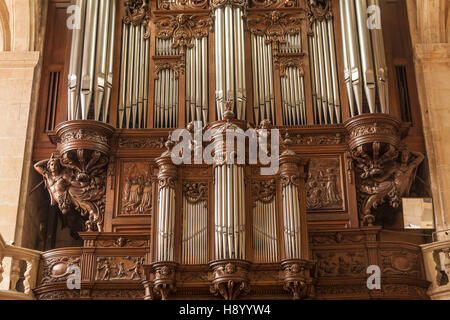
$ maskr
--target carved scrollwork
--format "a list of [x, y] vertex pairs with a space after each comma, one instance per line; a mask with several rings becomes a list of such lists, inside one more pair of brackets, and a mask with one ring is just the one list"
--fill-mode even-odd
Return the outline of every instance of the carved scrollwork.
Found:
[[164, 10], [172, 10], [193, 9], [202, 9], [206, 8], [208, 4], [208, 0], [175, 0], [177, 1], [169, 0], [161, 0], [159, 1], [158, 2], [158, 8]]
[[73, 265], [79, 267], [80, 261], [80, 257], [76, 256], [67, 256], [69, 257], [64, 257], [45, 259], [42, 264], [43, 268], [42, 276], [41, 285], [43, 285], [67, 281], [68, 276], [71, 274], [70, 269]]
[[256, 201], [259, 201], [263, 203], [271, 203], [274, 199], [276, 195], [276, 184], [275, 179], [270, 179], [272, 180], [256, 180], [252, 181], [252, 186], [251, 184], [254, 205], [256, 205]]
[[274, 57], [275, 66], [279, 68], [280, 72], [280, 77], [286, 77], [287, 75], [286, 70], [289, 68], [296, 68], [299, 70], [299, 74], [302, 78], [303, 77], [305, 73], [303, 67], [303, 63], [301, 58], [297, 56], [281, 56], [275, 63], [275, 59]]
[[183, 192], [186, 197], [187, 201], [190, 203], [195, 204], [199, 202], [207, 201], [208, 197], [208, 186], [206, 182], [184, 182], [183, 187]]
[[301, 65], [301, 58], [306, 54], [302, 53], [294, 53], [282, 58], [281, 57], [285, 55], [280, 54], [280, 46], [287, 43], [286, 36], [299, 34], [303, 25], [302, 21], [305, 20], [305, 16], [302, 12], [298, 13], [284, 13], [275, 10], [270, 13], [264, 14], [253, 14], [248, 17], [248, 25], [250, 32], [256, 35], [264, 37], [266, 44], [272, 44], [274, 63], [276, 67], [280, 67], [283, 71], [289, 66], [297, 66], [303, 73], [303, 69]]
[[194, 45], [192, 42], [193, 39], [200, 39], [208, 36], [210, 24], [210, 20], [208, 16], [179, 14], [175, 16], [170, 15], [166, 16], [158, 17], [155, 22], [156, 28], [156, 38], [167, 40], [168, 39], [173, 38], [174, 42], [172, 46], [175, 49], [180, 49], [180, 53], [183, 57], [187, 49], [191, 49]]
[[226, 300], [234, 300], [241, 296], [248, 294], [250, 290], [248, 278], [248, 269], [249, 265], [247, 261], [229, 260], [224, 260], [222, 261], [217, 261], [210, 264], [213, 270], [213, 278], [210, 290], [211, 293], [216, 296], [220, 296]]
[[160, 72], [165, 69], [169, 69], [173, 70], [175, 75], [175, 79], [179, 79], [179, 76], [185, 72], [185, 63], [183, 59], [179, 60], [180, 59], [171, 59], [163, 60], [155, 59], [154, 79], [158, 81], [160, 74]]
[[213, 10], [219, 9], [224, 7], [226, 6], [230, 6], [240, 8], [246, 11], [248, 7], [248, 0], [210, 0], [210, 8]]
[[251, 7], [260, 8], [291, 8], [295, 6], [296, 2], [292, 0], [251, 0]]
[[144, 35], [144, 39], [150, 39], [150, 9], [149, 5], [148, 0], [125, 0], [125, 16], [123, 20], [125, 24], [133, 24], [134, 26], [138, 26], [143, 25], [147, 31]]

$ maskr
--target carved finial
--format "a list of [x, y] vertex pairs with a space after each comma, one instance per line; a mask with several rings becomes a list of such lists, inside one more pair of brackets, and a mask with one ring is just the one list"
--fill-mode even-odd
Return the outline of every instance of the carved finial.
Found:
[[167, 142], [165, 144], [166, 149], [167, 147], [167, 152], [171, 153], [173, 148], [175, 144], [172, 140], [172, 138], [171, 134], [169, 134]]
[[266, 119], [265, 119], [261, 121], [260, 124], [260, 129], [270, 129], [271, 125], [272, 125], [270, 120]]
[[187, 126], [187, 130], [192, 134], [194, 133], [195, 127], [194, 122], [190, 122]]
[[288, 132], [287, 131], [285, 137], [283, 141], [283, 146], [287, 149], [285, 150], [289, 150], [289, 148], [293, 143], [293, 141], [291, 140]]

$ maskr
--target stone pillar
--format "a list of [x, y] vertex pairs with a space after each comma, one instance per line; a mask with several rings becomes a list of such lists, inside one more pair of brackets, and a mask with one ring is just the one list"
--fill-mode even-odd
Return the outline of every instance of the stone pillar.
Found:
[[450, 261], [448, 253], [450, 246], [450, 196], [450, 177], [448, 173], [450, 168], [450, 146], [448, 142], [450, 135], [450, 34], [450, 27], [447, 21], [450, 10], [446, 1], [434, 0], [407, 0], [407, 4], [414, 55], [414, 59], [422, 114], [425, 138], [431, 178], [436, 227], [435, 242], [423, 246], [424, 257], [428, 280], [433, 282], [428, 293], [432, 299], [450, 299], [450, 286], [445, 278], [450, 275]]

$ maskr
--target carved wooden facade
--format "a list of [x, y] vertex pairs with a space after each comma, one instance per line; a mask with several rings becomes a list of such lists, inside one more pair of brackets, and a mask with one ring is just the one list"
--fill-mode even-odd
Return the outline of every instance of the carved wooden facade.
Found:
[[[56, 249], [43, 254], [38, 288], [34, 291], [38, 299], [164, 299], [177, 298], [270, 299], [403, 298], [426, 299], [426, 281], [418, 242], [405, 243], [402, 237], [386, 237], [383, 228], [401, 228], [398, 222], [390, 223], [386, 217], [398, 217], [401, 198], [409, 195], [419, 169], [424, 179], [424, 145], [410, 47], [398, 45], [393, 34], [385, 31], [384, 42], [387, 62], [390, 114], [369, 113], [355, 116], [357, 96], [349, 97], [343, 52], [342, 9], [339, 1], [223, 0], [134, 1], [116, 2], [110, 106], [104, 123], [94, 121], [96, 100], [103, 91], [97, 85], [92, 91], [92, 103], [86, 119], [67, 122], [67, 86], [42, 82], [40, 107], [43, 116], [38, 119], [33, 157], [38, 171], [43, 176], [52, 201], [62, 212], [79, 217], [79, 223], [70, 226], [84, 241], [83, 247]], [[169, 136], [177, 129], [187, 128], [190, 134], [212, 128], [239, 130], [267, 128], [280, 129], [282, 143], [288, 147], [280, 152], [280, 171], [268, 176], [261, 175], [261, 166], [246, 163], [230, 168], [233, 181], [222, 184], [232, 192], [229, 198], [216, 198], [229, 190], [217, 188], [221, 163], [173, 165], [168, 152], [175, 148]], [[66, 30], [57, 35], [53, 26], [47, 34], [47, 43], [71, 60], [72, 34]], [[233, 203], [240, 226], [217, 225], [218, 201]], [[383, 275], [382, 290], [368, 290], [366, 269], [371, 265], [380, 265]], [[81, 268], [82, 290], [67, 290], [66, 282], [71, 265]], [[403, 1], [380, 4], [383, 10], [395, 10], [403, 27], [408, 28]], [[54, 0], [49, 2], [50, 15], [61, 20], [70, 1]], [[55, 58], [49, 49], [44, 58], [43, 79], [55, 66]], [[282, 207], [288, 194], [298, 201], [298, 212]], [[56, 107], [48, 109], [49, 87], [58, 91]], [[400, 68], [407, 69], [408, 83], [397, 81], [395, 71]], [[235, 243], [217, 248], [217, 242], [231, 232]], [[409, 91], [411, 106], [400, 105], [398, 94]], [[68, 63], [57, 62], [62, 79], [70, 74]], [[361, 110], [368, 110], [370, 94], [362, 91]], [[401, 120], [402, 108], [411, 108], [412, 122]], [[289, 214], [298, 218], [298, 227], [288, 225]], [[383, 29], [388, 30], [394, 21], [383, 21]], [[54, 124], [45, 115], [53, 112]], [[214, 145], [215, 153], [227, 152]], [[208, 143], [196, 147], [204, 151]], [[194, 121], [203, 123], [194, 129]]]

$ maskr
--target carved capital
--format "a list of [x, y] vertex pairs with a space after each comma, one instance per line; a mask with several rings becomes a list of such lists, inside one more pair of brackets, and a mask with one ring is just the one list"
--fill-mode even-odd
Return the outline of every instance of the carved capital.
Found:
[[234, 8], [240, 8], [246, 11], [248, 7], [248, 0], [210, 0], [210, 7], [213, 11], [214, 10], [222, 8], [226, 6], [231, 6]]
[[172, 160], [172, 150], [174, 143], [169, 136], [169, 138], [166, 144], [167, 151], [164, 152], [161, 157], [157, 158], [156, 162], [159, 168], [158, 178], [159, 184], [159, 190], [167, 187], [172, 188], [176, 188], [177, 174], [177, 168]]
[[213, 272], [213, 278], [210, 290], [213, 295], [221, 297], [226, 300], [234, 300], [241, 296], [248, 294], [250, 290], [248, 276], [249, 263], [247, 261], [239, 260], [223, 260], [210, 263]]

